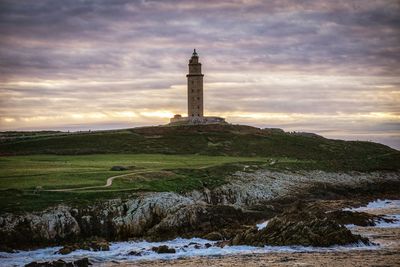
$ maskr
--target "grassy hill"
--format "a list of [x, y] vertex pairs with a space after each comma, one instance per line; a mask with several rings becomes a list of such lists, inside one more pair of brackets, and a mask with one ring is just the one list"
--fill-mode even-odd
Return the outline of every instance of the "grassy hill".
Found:
[[[0, 213], [39, 210], [58, 204], [86, 205], [94, 201], [119, 197], [127, 197], [149, 191], [166, 191], [183, 192], [195, 189], [212, 188], [228, 182], [232, 174], [237, 171], [253, 171], [260, 168], [266, 168], [281, 171], [313, 170], [340, 171], [351, 171], [400, 170], [400, 152], [380, 144], [369, 142], [330, 140], [314, 134], [296, 133], [287, 133], [277, 129], [262, 129], [240, 125], [201, 125], [196, 126], [152, 127], [105, 131], [70, 133], [54, 131], [40, 132], [6, 132], [0, 134]], [[111, 166], [119, 165], [129, 167], [123, 171], [111, 171]], [[105, 186], [107, 181], [113, 177], [111, 186]]]
[[192, 154], [216, 156], [267, 157], [284, 157], [302, 160], [314, 160], [313, 166], [308, 165], [304, 167], [338, 170], [386, 170], [400, 169], [400, 152], [384, 145], [371, 142], [332, 140], [314, 134], [287, 133], [277, 129], [262, 129], [241, 125], [198, 125], [200, 126], [147, 127], [119, 130], [76, 133], [65, 133], [59, 132], [3, 133], [0, 145], [0, 155], [23, 155], [42, 154], [75, 155], [114, 153], [145, 154], [162, 154], [173, 155]]

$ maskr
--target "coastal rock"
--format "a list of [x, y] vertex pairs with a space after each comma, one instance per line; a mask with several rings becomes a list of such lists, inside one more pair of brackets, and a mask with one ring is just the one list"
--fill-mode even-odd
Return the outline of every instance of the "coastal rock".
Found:
[[182, 207], [176, 212], [171, 214], [163, 219], [151, 229], [148, 232], [146, 237], [151, 240], [155, 240], [171, 238], [177, 236], [189, 237], [194, 236], [201, 236], [205, 239], [208, 234], [211, 238], [211, 232], [215, 236], [217, 231], [219, 236], [214, 238], [224, 239], [228, 239], [236, 235], [238, 231], [243, 230], [243, 224], [252, 224], [254, 220], [258, 220], [266, 216], [266, 214], [262, 212], [244, 210], [238, 207], [219, 205], [213, 205], [195, 204]]
[[[7, 214], [0, 216], [0, 239], [3, 243], [3, 247], [7, 249], [29, 247], [30, 245], [51, 244], [56, 244], [61, 241], [67, 241], [72, 242], [79, 239], [95, 236], [99, 236], [111, 240], [117, 240], [144, 236], [148, 230], [160, 223], [163, 219], [168, 217], [170, 214], [174, 214], [183, 207], [194, 204], [193, 200], [187, 197], [175, 193], [165, 192], [160, 193], [152, 193], [141, 196], [125, 201], [118, 199], [107, 201], [83, 208], [78, 209], [63, 206], [59, 206], [42, 212], [26, 213], [21, 215]], [[67, 253], [69, 249], [65, 249], [63, 252]]]
[[68, 207], [60, 206], [53, 209], [51, 209], [38, 213], [28, 213], [21, 215], [8, 214], [4, 216], [0, 217], [0, 238], [4, 244], [8, 244], [13, 246], [18, 247], [18, 244], [29, 244], [32, 242], [38, 243], [38, 244], [47, 242], [50, 240], [58, 241], [59, 240], [70, 240], [78, 237], [80, 233], [80, 228], [78, 223], [74, 217], [70, 213]]
[[176, 253], [176, 250], [174, 248], [170, 248], [166, 245], [162, 245], [160, 246], [151, 248], [153, 249], [151, 250], [159, 254], [163, 254]]
[[334, 220], [329, 219], [323, 211], [308, 211], [301, 207], [297, 206], [269, 220], [267, 226], [260, 231], [256, 226], [235, 236], [231, 242], [231, 245], [243, 245], [262, 246], [266, 245], [283, 246], [293, 245], [312, 246], [325, 247], [335, 245], [343, 245], [357, 243], [361, 242], [365, 244], [369, 243], [368, 239], [351, 233], [347, 228], [339, 224]]
[[78, 222], [81, 227], [82, 236], [86, 237], [95, 236], [101, 236], [111, 240], [120, 239], [124, 239], [134, 237], [143, 237], [147, 231], [169, 215], [175, 213], [183, 207], [194, 203], [193, 199], [174, 193], [166, 192], [160, 193], [151, 193], [133, 198], [127, 201], [123, 201], [119, 199], [107, 201], [103, 203], [79, 210], [77, 217]]
[[70, 262], [71, 263], [68, 263], [60, 259], [59, 260], [51, 262], [42, 262], [40, 263], [36, 262], [32, 262], [28, 264], [25, 265], [25, 267], [74, 267], [74, 264]]
[[133, 256], [142, 256], [142, 252], [138, 251], [130, 251], [128, 254], [128, 255]]
[[89, 260], [88, 258], [83, 258], [78, 260], [77, 260], [73, 262], [76, 267], [89, 267], [87, 266], [92, 265]]
[[212, 231], [214, 232], [210, 232], [202, 237], [208, 240], [215, 241], [223, 240], [224, 237], [223, 236], [220, 232], [216, 231]]
[[57, 252], [63, 255], [65, 255], [79, 249], [83, 250], [100, 251], [108, 251], [109, 249], [109, 242], [104, 239], [101, 239], [97, 238], [97, 239], [86, 241], [81, 242], [70, 245], [65, 245]]
[[318, 170], [306, 171], [276, 171], [264, 169], [253, 172], [243, 172], [239, 171], [234, 174], [229, 182], [213, 190], [205, 190], [201, 199], [196, 195], [198, 199], [214, 205], [234, 205], [242, 207], [251, 206], [264, 202], [300, 193], [307, 194], [310, 188], [315, 188], [319, 187], [325, 194], [328, 188], [336, 190], [342, 194], [346, 194], [349, 188], [366, 188], [371, 187], [372, 190], [381, 190], [373, 185], [384, 181], [388, 183], [400, 181], [400, 172], [372, 172], [368, 173], [354, 172], [349, 172], [345, 173], [339, 172], [327, 172]]
[[340, 210], [339, 210], [327, 213], [327, 216], [331, 219], [336, 221], [337, 223], [345, 225], [347, 224], [351, 224], [359, 226], [376, 226], [375, 221], [383, 221], [387, 223], [390, 223], [394, 221], [391, 219], [385, 218], [382, 216], [375, 215], [363, 212], [359, 212]]
[[174, 214], [183, 207], [193, 204], [193, 200], [175, 193], [165, 192], [161, 193], [151, 194], [145, 197], [126, 202], [127, 209], [126, 213], [121, 216], [115, 217], [113, 218], [112, 223], [117, 227], [117, 236], [138, 236], [143, 235], [144, 232], [160, 222], [171, 214]]
[[92, 265], [89, 260], [88, 258], [82, 258], [84, 259], [77, 260], [73, 262], [66, 262], [60, 259], [56, 261], [50, 262], [39, 262], [41, 263], [36, 262], [32, 262], [28, 264], [25, 265], [25, 267], [87, 267], [90, 265]]

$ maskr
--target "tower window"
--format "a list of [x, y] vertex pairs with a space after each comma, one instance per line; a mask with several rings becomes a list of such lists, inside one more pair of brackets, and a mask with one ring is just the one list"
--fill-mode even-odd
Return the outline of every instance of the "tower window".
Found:
[[198, 98], [197, 96], [197, 100], [200, 100], [199, 96]]
[[192, 81], [192, 84], [194, 84], [194, 81]]
[[198, 109], [200, 109], [200, 106], [197, 106]]

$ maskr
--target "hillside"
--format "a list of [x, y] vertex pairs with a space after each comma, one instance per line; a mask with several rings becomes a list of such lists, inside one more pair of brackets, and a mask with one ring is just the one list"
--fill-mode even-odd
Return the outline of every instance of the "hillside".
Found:
[[[353, 142], [327, 139], [314, 134], [304, 133], [287, 133], [278, 129], [262, 129], [238, 125], [201, 125], [202, 126], [147, 127], [109, 131], [71, 133], [59, 132], [13, 132], [3, 133], [0, 146], [1, 155], [0, 160], [0, 238], [4, 244], [0, 250], [25, 249], [53, 245], [71, 247], [95, 236], [110, 241], [119, 241], [137, 238], [149, 241], [197, 237], [216, 240], [230, 240], [229, 246], [237, 244], [253, 245], [252, 241], [241, 238], [256, 229], [255, 224], [284, 217], [285, 210], [299, 207], [305, 203], [304, 210], [289, 223], [300, 226], [295, 229], [303, 229], [304, 218], [309, 218], [314, 224], [314, 214], [325, 214], [333, 208], [339, 212], [348, 205], [358, 205], [377, 198], [398, 200], [400, 152], [383, 145], [370, 142]], [[321, 232], [329, 224], [331, 230], [342, 228], [337, 220], [325, 216], [318, 219], [323, 225], [311, 229], [319, 234], [317, 240], [323, 240], [332, 233]], [[310, 245], [301, 236], [296, 245]], [[296, 236], [296, 233], [288, 232], [287, 236]], [[276, 245], [286, 245], [290, 243], [272, 243]], [[343, 236], [340, 230], [336, 236]]]
[[189, 154], [229, 156], [262, 157], [284, 157], [310, 161], [301, 168], [345, 170], [386, 170], [400, 169], [400, 152], [384, 145], [370, 142], [333, 140], [324, 138], [315, 134], [295, 133], [288, 133], [278, 129], [262, 129], [241, 125], [199, 125], [197, 126], [183, 126], [167, 127], [163, 126], [104, 131], [74, 133], [52, 132], [33, 132], [29, 133], [15, 132], [2, 133], [0, 145], [0, 155], [22, 155], [43, 154], [76, 155], [114, 153], [145, 154], [167, 154], [172, 155]]

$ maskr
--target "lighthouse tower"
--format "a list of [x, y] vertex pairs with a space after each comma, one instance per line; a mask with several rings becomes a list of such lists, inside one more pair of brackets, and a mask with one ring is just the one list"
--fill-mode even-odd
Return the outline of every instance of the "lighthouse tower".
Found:
[[203, 100], [203, 76], [204, 76], [201, 72], [201, 64], [199, 61], [199, 57], [195, 48], [192, 56], [189, 61], [188, 68], [189, 66], [189, 73], [185, 76], [187, 77], [188, 101], [188, 117], [194, 119], [203, 117], [204, 113]]
[[204, 116], [203, 95], [203, 76], [201, 69], [201, 64], [199, 61], [199, 57], [195, 48], [189, 62], [189, 73], [186, 75], [187, 79], [187, 86], [188, 108], [188, 117], [183, 117], [179, 114], [174, 115], [174, 117], [170, 119], [170, 123], [167, 125], [186, 125], [209, 124], [226, 124], [225, 119], [220, 117]]

